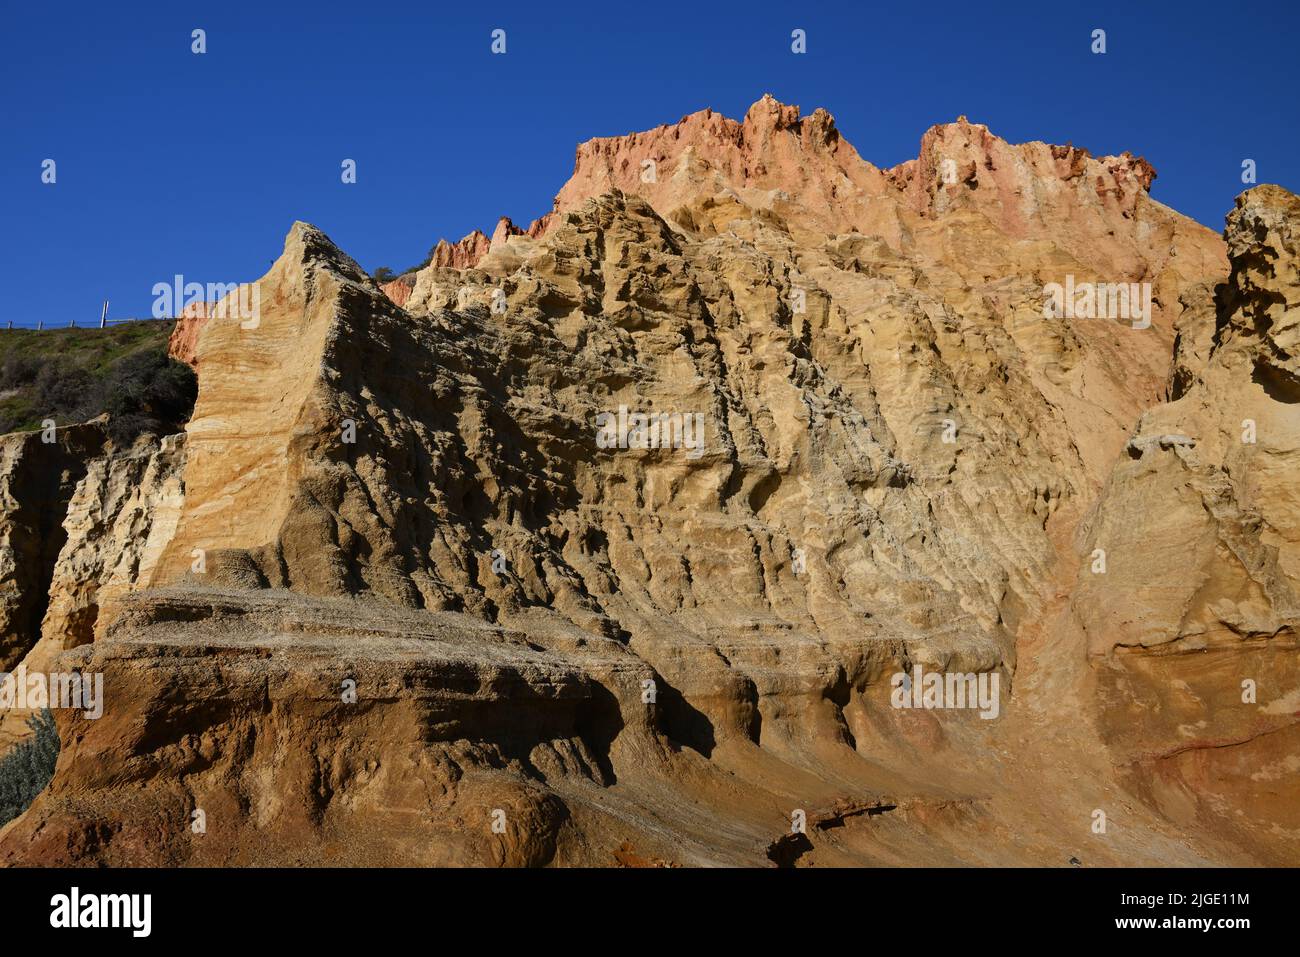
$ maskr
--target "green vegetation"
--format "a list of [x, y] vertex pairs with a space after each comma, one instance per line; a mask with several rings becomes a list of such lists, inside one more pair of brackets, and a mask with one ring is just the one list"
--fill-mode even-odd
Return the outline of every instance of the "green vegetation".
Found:
[[105, 329], [0, 330], [0, 432], [39, 429], [44, 418], [61, 425], [83, 422], [106, 412], [110, 414], [109, 432], [120, 445], [128, 445], [141, 433], [168, 434], [179, 431], [191, 413], [198, 386], [191, 368], [168, 357], [167, 342], [174, 324], [171, 320], [140, 320]]
[[0, 760], [0, 827], [22, 814], [52, 779], [60, 746], [58, 731], [51, 711], [46, 709], [29, 719], [28, 724], [35, 734], [20, 742]]

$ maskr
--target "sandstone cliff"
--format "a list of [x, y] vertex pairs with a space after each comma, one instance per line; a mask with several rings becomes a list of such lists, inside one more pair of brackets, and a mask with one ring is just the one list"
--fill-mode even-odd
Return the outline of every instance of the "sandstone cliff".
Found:
[[[546, 864], [715, 863], [1173, 864], [1294, 862], [1294, 695], [1293, 516], [1283, 477], [1294, 443], [1295, 198], [1271, 187], [1245, 194], [1222, 241], [1148, 196], [1154, 172], [1144, 161], [1040, 144], [1010, 145], [965, 119], [926, 132], [918, 159], [884, 171], [861, 159], [821, 109], [808, 117], [765, 96], [740, 123], [707, 111], [649, 132], [585, 143], [551, 214], [524, 231], [505, 220], [382, 290], [320, 231], [298, 222], [261, 286], [259, 322], [207, 321], [193, 340], [201, 392], [183, 441], [91, 470], [76, 495], [42, 641], [65, 666], [104, 672], [110, 702], [102, 719], [60, 713], [65, 749], [50, 789], [0, 836], [5, 862]], [[915, 668], [1000, 678], [999, 716], [891, 707], [890, 675]], [[1151, 285], [1149, 319], [1044, 317], [1044, 287], [1065, 282]], [[598, 439], [601, 424], [652, 411], [668, 417], [679, 443]], [[1168, 704], [1183, 693], [1221, 704], [1244, 668], [1268, 689], [1253, 712]], [[1213, 663], [1165, 665], [1159, 649], [1223, 648]], [[1259, 438], [1249, 450], [1231, 445], [1229, 423], [1255, 418]], [[138, 495], [110, 491], [133, 468]], [[1089, 570], [1100, 546], [1110, 562], [1104, 579]], [[810, 823], [791, 839], [795, 811]]]

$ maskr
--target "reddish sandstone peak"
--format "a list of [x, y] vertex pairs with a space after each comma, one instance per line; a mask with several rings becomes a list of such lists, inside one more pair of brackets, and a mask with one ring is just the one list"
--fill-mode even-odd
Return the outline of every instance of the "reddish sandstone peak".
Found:
[[[1011, 144], [963, 116], [953, 122], [932, 126], [922, 137], [918, 158], [888, 170], [886, 175], [911, 210], [928, 220], [942, 219], [964, 209], [990, 220], [1002, 234], [1018, 239], [1054, 237], [1076, 257], [1105, 271], [1120, 272], [1150, 250], [1139, 225], [1150, 206], [1148, 192], [1156, 172], [1149, 162], [1130, 153], [1096, 157], [1081, 147], [1034, 142]], [[1207, 263], [1222, 256], [1222, 245], [1214, 235], [1179, 217], [1177, 228], [1193, 237], [1197, 256]]]
[[531, 223], [525, 234], [532, 238], [539, 238], [546, 231], [554, 217], [554, 212], [548, 212]]
[[[665, 219], [708, 231], [727, 229], [733, 220], [760, 210], [793, 232], [825, 237], [852, 232], [879, 236], [896, 249], [914, 241], [914, 216], [923, 222], [943, 219], [966, 209], [991, 222], [999, 233], [1018, 240], [1059, 236], [1073, 254], [1103, 270], [1121, 271], [1146, 247], [1137, 231], [1156, 171], [1146, 160], [1130, 153], [1096, 158], [1084, 148], [1035, 142], [1012, 145], [965, 115], [927, 129], [916, 158], [884, 171], [861, 158], [837, 128], [832, 114], [819, 107], [809, 115], [765, 92], [738, 121], [706, 108], [649, 130], [587, 140], [577, 147], [573, 174], [556, 195], [552, 211], [523, 230], [503, 216], [489, 238], [477, 230], [456, 244], [439, 243], [432, 265], [464, 268], [477, 265], [483, 256], [517, 236], [542, 237], [556, 216], [581, 209], [589, 200], [617, 191], [644, 199]], [[1212, 234], [1189, 223], [1201, 261], [1221, 258], [1221, 244]]]
[[806, 117], [801, 115], [800, 106], [783, 104], [777, 100], [769, 93], [753, 104], [748, 111], [742, 127], [746, 145], [758, 143], [775, 133], [789, 132], [798, 137], [805, 146], [818, 149], [833, 145], [839, 137], [832, 114], [819, 107]]
[[993, 177], [979, 173], [968, 179], [964, 174], [953, 181], [951, 166], [944, 167], [945, 160], [963, 167], [973, 163], [973, 168], [992, 174], [1001, 167], [1022, 165], [1029, 178], [1068, 181], [1087, 175], [1094, 177], [1093, 182], [1101, 192], [1112, 192], [1121, 199], [1127, 199], [1129, 209], [1138, 192], [1147, 192], [1157, 173], [1149, 162], [1126, 151], [1117, 156], [1094, 157], [1089, 150], [1072, 144], [1054, 145], [1036, 141], [1022, 144], [1011, 144], [991, 132], [986, 125], [971, 122], [963, 114], [955, 122], [931, 126], [923, 135], [917, 160], [904, 163], [890, 170], [889, 175], [904, 188], [918, 176], [927, 183], [937, 175], [947, 185], [962, 181], [972, 186], [987, 185]]
[[796, 127], [800, 120], [800, 108], [796, 105], [782, 104], [769, 93], [765, 93], [759, 100], [752, 104], [747, 112], [743, 125], [746, 132], [770, 130], [779, 131]]
[[490, 248], [495, 249], [506, 243], [510, 237], [527, 235], [526, 231], [517, 227], [509, 217], [500, 217], [494, 230], [490, 242]]
[[1103, 159], [1112, 173], [1118, 175], [1122, 173], [1126, 174], [1139, 183], [1144, 191], [1148, 191], [1157, 174], [1153, 166], [1143, 157], [1134, 157], [1128, 150], [1116, 157], [1107, 157]]
[[[514, 236], [542, 237], [556, 214], [577, 209], [592, 198], [617, 190], [644, 197], [664, 215], [678, 207], [726, 191], [757, 189], [763, 194], [747, 199], [754, 206], [769, 206], [773, 196], [807, 204], [815, 220], [833, 202], [846, 178], [857, 180], [876, 173], [841, 138], [829, 113], [821, 108], [804, 118], [798, 106], [783, 104], [769, 93], [751, 105], [742, 123], [707, 109], [684, 116], [676, 123], [619, 136], [593, 138], [579, 145], [576, 151], [574, 173], [557, 195], [551, 212], [532, 222], [526, 231], [501, 216], [489, 237], [476, 230], [455, 244], [439, 241], [429, 265], [439, 267], [472, 268], [491, 250], [499, 248]], [[843, 216], [831, 215], [832, 225], [840, 230], [850, 224]], [[808, 153], [823, 156], [816, 169], [809, 169]]]
[[463, 268], [472, 268], [490, 249], [490, 241], [486, 235], [476, 228], [456, 243], [448, 243], [444, 240], [439, 240], [434, 250], [429, 264], [440, 267]]
[[380, 285], [381, 291], [398, 306], [405, 306], [410, 297], [414, 287], [414, 280], [410, 275], [405, 275]]
[[850, 207], [887, 189], [878, 169], [863, 161], [839, 133], [830, 114], [821, 108], [804, 117], [797, 105], [784, 104], [768, 93], [751, 105], [741, 123], [708, 109], [687, 115], [674, 125], [665, 125], [644, 132], [589, 140], [578, 147], [573, 175], [556, 196], [554, 212], [578, 210], [587, 200], [615, 190], [645, 198], [662, 216], [669, 217], [674, 211], [725, 194], [748, 208], [773, 210], [819, 232], [844, 232], [860, 220]]

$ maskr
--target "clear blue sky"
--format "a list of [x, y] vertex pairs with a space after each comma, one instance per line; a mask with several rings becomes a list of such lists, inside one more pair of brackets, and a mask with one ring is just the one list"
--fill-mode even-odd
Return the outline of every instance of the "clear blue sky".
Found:
[[[1217, 230], [1241, 185], [1241, 160], [1256, 159], [1259, 179], [1300, 191], [1300, 129], [1297, 4], [1240, 2], [1010, 3], [991, 2], [711, 3], [707, 2], [495, 3], [170, 3], [7, 4], [0, 22], [0, 204], [3, 323], [94, 323], [106, 297], [113, 317], [149, 315], [153, 284], [178, 274], [202, 282], [250, 281], [265, 272], [295, 218], [316, 223], [367, 269], [416, 264], [437, 239], [491, 227], [500, 214], [524, 223], [546, 211], [572, 169], [574, 147], [585, 138], [650, 128], [706, 106], [738, 118], [765, 90], [806, 110], [824, 105], [865, 159], [886, 167], [915, 156], [924, 129], [964, 113], [1010, 141], [1072, 142], [1100, 155], [1128, 149], [1149, 158], [1159, 173], [1152, 195]], [[790, 32], [807, 30], [808, 53], [790, 53]], [[1092, 29], [1107, 30], [1107, 54], [1090, 53]], [[507, 54], [492, 55], [490, 32], [507, 30]], [[207, 54], [190, 53], [194, 28], [207, 30]], [[341, 162], [356, 159], [358, 183], [340, 182]], [[45, 158], [57, 161], [57, 184], [40, 183]]]

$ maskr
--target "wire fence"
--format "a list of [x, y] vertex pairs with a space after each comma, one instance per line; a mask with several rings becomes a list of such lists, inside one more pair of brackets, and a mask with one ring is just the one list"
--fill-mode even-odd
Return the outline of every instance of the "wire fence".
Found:
[[15, 331], [19, 332], [38, 331], [57, 331], [70, 329], [89, 330], [104, 330], [116, 326], [124, 325], [141, 322], [172, 322], [176, 320], [169, 318], [159, 319], [152, 317], [131, 317], [133, 318], [112, 319], [102, 323], [79, 323], [74, 320], [65, 325], [39, 322], [34, 325], [28, 324], [17, 324], [10, 320], [4, 326], [0, 327], [0, 331]]
[[49, 331], [74, 328], [81, 329], [106, 329], [114, 326], [139, 322], [175, 321], [175, 318], [139, 317], [130, 317], [113, 319], [108, 317], [108, 301], [105, 301], [99, 321], [82, 324], [77, 322], [75, 318], [69, 321], [67, 325], [51, 323], [47, 324], [42, 320], [33, 325], [15, 325], [14, 320], [7, 320], [3, 331]]

